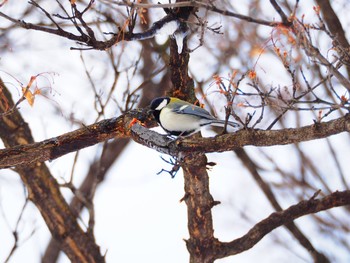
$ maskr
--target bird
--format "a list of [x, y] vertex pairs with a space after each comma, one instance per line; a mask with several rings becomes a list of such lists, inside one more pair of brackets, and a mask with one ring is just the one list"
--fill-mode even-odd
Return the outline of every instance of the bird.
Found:
[[234, 122], [222, 120], [220, 120], [211, 115], [208, 111], [202, 108], [190, 103], [179, 99], [174, 97], [169, 97], [160, 97], [153, 99], [150, 105], [154, 117], [158, 123], [169, 135], [174, 136], [188, 136], [200, 131], [201, 127], [208, 125], [223, 127], [226, 123], [234, 128], [238, 128], [240, 125]]

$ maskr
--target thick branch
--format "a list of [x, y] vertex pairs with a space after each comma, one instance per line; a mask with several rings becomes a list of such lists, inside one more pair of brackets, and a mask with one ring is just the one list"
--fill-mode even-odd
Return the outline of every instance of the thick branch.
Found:
[[[186, 240], [187, 248], [190, 254], [190, 263], [213, 263], [213, 250], [214, 233], [211, 210], [215, 203], [210, 193], [209, 184], [209, 177], [206, 169], [207, 161], [205, 154], [201, 153], [187, 153], [183, 154], [179, 153], [177, 155], [184, 173], [184, 182], [185, 194], [184, 199], [187, 206], [189, 239]], [[173, 88], [170, 93], [173, 96], [185, 99], [192, 102], [196, 100], [195, 96], [193, 79], [188, 74], [189, 53], [187, 51], [187, 40], [185, 37], [183, 45], [183, 51], [179, 55], [176, 41], [170, 40], [170, 70], [171, 80], [173, 84]], [[181, 0], [176, 0], [177, 3], [184, 2]], [[197, 133], [194, 138], [200, 137]]]
[[232, 150], [246, 146], [267, 146], [284, 145], [324, 138], [333, 135], [350, 131], [350, 114], [348, 114], [343, 117], [327, 122], [321, 123], [317, 123], [299, 128], [295, 128], [276, 130], [241, 130], [235, 133], [220, 135], [213, 138], [197, 138], [193, 139], [189, 137], [182, 139], [172, 140], [157, 136], [155, 132], [151, 131], [147, 132], [145, 128], [139, 125], [134, 125], [132, 128], [132, 135], [135, 140], [147, 146], [155, 149], [160, 152], [176, 156], [178, 152], [220, 152]]
[[74, 152], [80, 149], [88, 147], [115, 137], [126, 137], [129, 131], [129, 125], [133, 118], [136, 118], [140, 120], [145, 120], [144, 118], [149, 115], [144, 113], [148, 110], [141, 111], [133, 110], [117, 118], [107, 119], [99, 122], [59, 136], [41, 142], [17, 146], [0, 150], [0, 168], [6, 168], [19, 165], [33, 163], [42, 162], [55, 159], [70, 152]]
[[[91, 165], [88, 172], [78, 190], [83, 196], [87, 197], [88, 200], [92, 200], [93, 196], [93, 189], [97, 187], [96, 183], [100, 184], [106, 177], [109, 173], [109, 170], [129, 143], [131, 139], [127, 138], [122, 139], [118, 139], [107, 142], [103, 145], [103, 149], [100, 157], [97, 157]], [[146, 81], [143, 85], [143, 90], [148, 92], [143, 92], [139, 102], [139, 107], [146, 107], [152, 99], [163, 95], [166, 89], [169, 85], [169, 73], [163, 76], [160, 82], [155, 83], [152, 81]], [[150, 79], [150, 71], [154, 66], [152, 58], [152, 53], [149, 47], [150, 43], [146, 41], [142, 43], [144, 46], [144, 50], [142, 54], [144, 63], [140, 71], [144, 77], [144, 79]], [[51, 239], [42, 258], [42, 263], [49, 263], [57, 261], [60, 251], [59, 245], [56, 240]], [[76, 196], [74, 196], [70, 204], [70, 208], [74, 215], [79, 216], [85, 204]], [[142, 25], [145, 27], [148, 25]]]
[[131, 134], [128, 127], [133, 117], [143, 121], [148, 120], [149, 114], [146, 110], [134, 110], [117, 118], [104, 120], [97, 123], [57, 137], [33, 144], [23, 145], [19, 145], [11, 148], [0, 150], [0, 168], [6, 168], [22, 164], [27, 164], [35, 162], [42, 162], [60, 157], [61, 156], [115, 137], [123, 137], [131, 135], [135, 141], [163, 153], [175, 156], [180, 152], [220, 152], [232, 150], [246, 146], [267, 146], [284, 145], [324, 138], [333, 135], [350, 131], [350, 113], [345, 116], [328, 122], [318, 123], [304, 127], [278, 130], [242, 130], [235, 133], [222, 135], [212, 138], [199, 138], [193, 139], [190, 137], [182, 139], [174, 140], [150, 130], [138, 124], [133, 125], [131, 129]]
[[[94, 161], [90, 166], [90, 168], [80, 187], [77, 190], [81, 195], [85, 197], [89, 200], [92, 200], [94, 187], [98, 187], [93, 184], [100, 184], [104, 179], [109, 169], [113, 164], [117, 158], [123, 151], [130, 140], [123, 138], [125, 139], [112, 140], [106, 144], [101, 155], [101, 158]], [[52, 238], [49, 243], [42, 257], [41, 262], [46, 263], [57, 262], [61, 250], [60, 243], [56, 239]], [[79, 216], [86, 204], [83, 203], [80, 198], [75, 195], [72, 199], [69, 205], [71, 211], [75, 218], [79, 218]]]
[[[99, 248], [96, 244], [93, 235], [87, 233], [82, 230], [73, 214], [71, 212], [59, 189], [58, 183], [52, 176], [46, 165], [41, 163], [33, 163], [29, 164], [16, 166], [15, 170], [20, 176], [28, 192], [28, 198], [36, 205], [53, 237], [60, 243], [62, 249], [67, 255], [72, 262], [104, 262], [104, 259], [100, 252]], [[30, 129], [17, 110], [13, 110], [12, 114], [4, 115], [0, 115], [0, 136], [7, 148], [21, 143], [29, 143], [33, 142], [33, 138]], [[0, 90], [2, 94], [0, 102], [0, 112], [4, 112], [9, 108], [15, 107], [11, 97], [11, 95], [0, 79]]]
[[340, 192], [335, 192], [321, 199], [313, 199], [301, 201], [297, 204], [290, 207], [284, 211], [272, 213], [269, 217], [256, 224], [247, 234], [231, 242], [217, 242], [216, 257], [217, 259], [240, 253], [249, 249], [259, 242], [263, 237], [278, 227], [289, 223], [298, 218], [305, 215], [322, 211], [332, 208], [341, 206], [350, 205], [350, 190]]
[[[265, 182], [259, 173], [256, 165], [248, 155], [244, 149], [240, 148], [234, 151], [241, 160], [243, 165], [248, 169], [250, 173], [273, 207], [277, 211], [283, 211], [283, 210], [277, 199], [274, 194], [269, 184]], [[325, 255], [316, 250], [315, 248], [299, 227], [293, 222], [289, 222], [284, 225], [306, 250], [310, 253], [313, 258], [315, 263], [321, 263], [329, 262]]]
[[185, 242], [190, 253], [190, 262], [197, 263], [197, 262], [208, 263], [214, 261], [213, 255], [214, 255], [213, 247], [214, 237], [214, 231], [211, 210], [215, 203], [209, 191], [209, 177], [206, 169], [207, 159], [204, 154], [191, 154], [186, 156], [182, 162], [183, 163], [182, 167], [184, 172], [185, 182], [185, 194], [184, 199], [187, 205], [188, 219], [188, 227], [190, 238]]

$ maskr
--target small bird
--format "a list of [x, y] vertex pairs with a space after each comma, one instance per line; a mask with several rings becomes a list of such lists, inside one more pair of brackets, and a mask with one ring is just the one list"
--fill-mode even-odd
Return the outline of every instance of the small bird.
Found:
[[[165, 131], [169, 134], [175, 136], [185, 136], [190, 135], [199, 131], [201, 127], [208, 125], [223, 127], [225, 125], [226, 121], [217, 119], [204, 109], [182, 100], [172, 97], [160, 97], [152, 100], [150, 107], [153, 111], [153, 114], [156, 120]], [[235, 128], [239, 127], [240, 125], [234, 122], [227, 121], [228, 126], [229, 125]]]

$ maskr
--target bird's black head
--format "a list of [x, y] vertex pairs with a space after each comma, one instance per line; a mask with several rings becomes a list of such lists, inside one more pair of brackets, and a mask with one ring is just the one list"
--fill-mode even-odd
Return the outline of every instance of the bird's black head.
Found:
[[154, 99], [153, 99], [150, 105], [150, 108], [155, 111], [159, 111], [165, 107], [170, 101], [170, 97], [159, 97]]
[[160, 115], [160, 111], [165, 107], [167, 106], [170, 101], [170, 97], [159, 97], [154, 99], [153, 99], [150, 105], [151, 110], [153, 110], [153, 114], [157, 122], [160, 123], [159, 117]]

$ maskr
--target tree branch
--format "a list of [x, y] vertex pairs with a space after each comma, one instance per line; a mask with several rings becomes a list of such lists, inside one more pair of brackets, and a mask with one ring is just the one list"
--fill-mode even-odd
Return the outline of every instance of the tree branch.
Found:
[[[283, 210], [271, 188], [269, 184], [265, 182], [259, 173], [256, 165], [253, 161], [248, 155], [244, 149], [240, 148], [233, 151], [237, 154], [236, 155], [241, 159], [243, 165], [247, 168], [254, 179], [266, 196], [270, 203], [276, 211], [283, 211]], [[304, 234], [300, 228], [293, 222], [289, 222], [284, 225], [306, 250], [310, 253], [314, 260], [314, 262], [329, 262], [325, 255], [316, 250], [310, 241]]]
[[74, 151], [91, 146], [106, 140], [118, 137], [127, 137], [129, 132], [129, 125], [134, 118], [141, 120], [146, 121], [145, 117], [150, 115], [144, 112], [148, 110], [132, 110], [127, 113], [117, 118], [103, 120], [99, 122], [59, 136], [41, 142], [30, 144], [20, 145], [10, 148], [0, 150], [0, 168], [5, 168], [32, 163], [42, 162], [55, 159], [61, 156]]
[[[0, 16], [13, 23], [17, 26], [29, 30], [35, 30], [44, 32], [66, 38], [80, 43], [86, 45], [85, 49], [107, 50], [121, 41], [129, 41], [136, 40], [145, 36], [150, 33], [147, 31], [140, 33], [136, 33], [124, 31], [124, 29], [120, 29], [119, 32], [113, 34], [111, 38], [105, 41], [98, 40], [95, 36], [94, 32], [85, 22], [82, 16], [85, 12], [80, 12], [74, 4], [72, 4], [72, 8], [81, 23], [80, 25], [74, 22], [73, 23], [79, 34], [75, 34], [65, 30], [60, 27], [46, 10], [34, 1], [30, 1], [31, 4], [38, 8], [52, 21], [56, 28], [29, 23], [22, 20], [13, 18], [0, 11]], [[175, 4], [159, 5], [154, 5], [130, 2], [131, 1], [123, 1], [121, 2], [112, 2], [115, 4], [128, 6], [133, 8], [137, 7], [141, 8], [160, 7], [168, 8], [169, 7], [175, 7], [179, 9], [191, 9], [194, 7], [199, 8], [204, 8], [222, 15], [234, 17], [245, 21], [268, 26], [276, 26], [281, 24], [285, 24], [285, 26], [289, 26], [289, 24], [279, 22], [262, 20], [239, 14], [226, 10], [219, 9], [213, 5], [201, 2], [202, 1], [191, 1], [179, 2]], [[82, 32], [81, 24], [88, 33], [88, 35]], [[161, 20], [157, 21], [160, 23], [162, 20], [166, 21], [166, 17], [173, 14], [169, 14]]]
[[[337, 49], [337, 50], [340, 55], [346, 57], [344, 58], [348, 63], [349, 61], [349, 51], [350, 45], [346, 37], [346, 35], [342, 25], [338, 17], [329, 1], [330, 0], [316, 0], [317, 4], [320, 6], [323, 16], [324, 19], [328, 28], [333, 36], [335, 37], [336, 41], [332, 42], [337, 48], [340, 44], [341, 47]], [[348, 76], [350, 76], [350, 68], [348, 64], [346, 66]]]
[[216, 259], [240, 253], [249, 249], [259, 242], [263, 237], [278, 227], [289, 223], [298, 218], [308, 214], [315, 213], [336, 207], [348, 205], [350, 204], [350, 190], [340, 192], [335, 192], [321, 199], [317, 199], [311, 198], [311, 199], [302, 201], [297, 204], [290, 207], [283, 211], [272, 213], [270, 216], [256, 224], [248, 233], [241, 237], [230, 242], [217, 242], [215, 251], [217, 252]]
[[188, 227], [190, 238], [186, 242], [187, 248], [190, 253], [190, 262], [201, 262], [206, 263], [213, 262], [213, 255], [215, 254], [213, 250], [214, 234], [213, 224], [211, 210], [213, 206], [217, 204], [210, 193], [209, 184], [209, 177], [206, 169], [207, 163], [207, 157], [203, 154], [187, 154], [181, 162], [184, 173], [185, 183], [185, 195], [183, 199], [186, 203], [188, 216]]
[[[233, 17], [250, 22], [267, 26], [274, 26], [279, 25], [284, 23], [273, 21], [269, 21], [261, 19], [257, 19], [230, 11], [226, 9], [221, 9], [217, 7], [212, 4], [201, 1], [185, 1], [167, 4], [151, 4], [139, 3], [128, 1], [107, 1], [120, 6], [125, 6], [141, 8], [171, 8], [190, 7], [203, 8], [222, 15], [227, 16]], [[290, 24], [288, 22], [286, 25]]]
[[241, 130], [235, 133], [231, 133], [217, 136], [212, 138], [197, 138], [187, 137], [174, 140], [170, 140], [163, 136], [161, 137], [152, 131], [147, 132], [147, 129], [137, 124], [132, 127], [132, 131], [131, 133], [134, 140], [158, 151], [167, 154], [175, 156], [180, 152], [220, 152], [232, 150], [246, 146], [267, 146], [284, 145], [324, 138], [333, 135], [350, 131], [350, 114], [348, 114], [343, 117], [323, 123], [317, 123], [299, 128], [295, 128], [276, 130]]
[[285, 13], [284, 13], [282, 9], [275, 0], [270, 0], [270, 2], [271, 4], [280, 16], [282, 20], [285, 25], [291, 25], [291, 23], [288, 19], [288, 18]]
[[136, 123], [130, 128], [129, 126], [134, 117], [152, 127], [154, 123], [148, 118], [151, 118], [147, 108], [142, 110], [133, 110], [117, 118], [103, 120], [99, 122], [71, 132], [40, 142], [31, 144], [14, 146], [15, 147], [0, 150], [0, 169], [20, 165], [51, 160], [61, 156], [115, 137], [124, 137], [131, 136], [135, 141], [160, 152], [174, 156], [177, 156], [179, 152], [220, 152], [232, 150], [246, 146], [267, 146], [284, 145], [324, 138], [333, 135], [350, 131], [350, 113], [343, 117], [323, 123], [317, 123], [299, 128], [295, 128], [276, 130], [241, 130], [235, 133], [221, 135], [211, 138], [198, 138], [194, 139], [187, 137], [174, 140], [150, 130]]
[[[57, 182], [45, 164], [32, 162], [29, 164], [16, 166], [15, 170], [20, 176], [28, 192], [28, 198], [36, 205], [53, 237], [61, 244], [61, 248], [72, 262], [104, 262], [104, 257], [101, 255], [99, 247], [95, 242], [93, 235], [85, 232], [82, 230], [61, 193]], [[4, 115], [0, 115], [0, 136], [6, 147], [10, 147], [22, 143], [32, 143], [33, 139], [31, 132], [27, 124], [15, 108], [11, 114]], [[14, 108], [14, 103], [9, 92], [4, 85], [0, 78], [0, 90], [2, 95], [0, 102], [0, 112], [5, 112], [10, 108]], [[0, 157], [1, 161], [5, 157]]]

